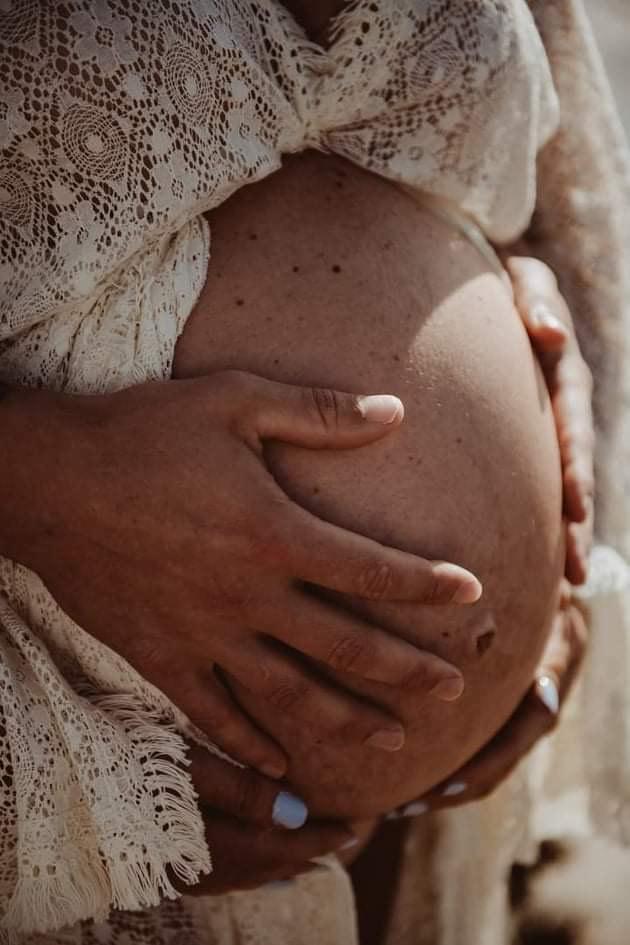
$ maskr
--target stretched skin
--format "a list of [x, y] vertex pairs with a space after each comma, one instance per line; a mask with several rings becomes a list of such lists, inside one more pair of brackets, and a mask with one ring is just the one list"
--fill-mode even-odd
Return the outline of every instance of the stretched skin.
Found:
[[311, 153], [290, 159], [282, 170], [262, 183], [243, 189], [210, 216], [214, 244], [207, 283], [177, 347], [174, 374], [181, 377], [234, 367], [286, 382], [329, 386], [359, 392], [390, 392], [402, 397], [406, 411], [403, 427], [381, 442], [357, 451], [316, 452], [270, 443], [266, 457], [275, 476], [290, 495], [321, 517], [400, 548], [456, 562], [472, 570], [485, 585], [481, 602], [469, 608], [386, 604], [349, 598], [340, 602], [453, 661], [465, 672], [466, 690], [459, 700], [447, 704], [410, 685], [396, 689], [339, 674], [337, 682], [395, 711], [407, 724], [405, 748], [392, 756], [363, 746], [350, 751], [343, 740], [320, 745], [307, 727], [293, 723], [289, 707], [272, 707], [236, 686], [234, 691], [247, 711], [284, 746], [290, 758], [289, 781], [316, 814], [360, 818], [379, 813], [422, 794], [473, 755], [509, 717], [529, 685], [549, 628], [564, 564], [558, 447], [546, 388], [519, 317], [503, 282], [468, 239], [394, 186], [337, 158]]

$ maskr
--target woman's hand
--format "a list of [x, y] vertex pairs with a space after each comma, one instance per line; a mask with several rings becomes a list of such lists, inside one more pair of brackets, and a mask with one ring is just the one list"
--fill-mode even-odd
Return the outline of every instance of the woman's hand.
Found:
[[591, 404], [592, 380], [590, 371], [581, 355], [570, 313], [551, 269], [536, 258], [512, 256], [505, 261], [513, 283], [516, 303], [544, 372], [553, 406], [561, 454], [564, 488], [564, 512], [567, 522], [567, 549], [566, 576], [574, 585], [586, 581], [588, 556], [592, 540], [594, 479], [593, 472], [594, 430]]
[[564, 579], [560, 603], [542, 659], [535, 675], [535, 681], [510, 720], [488, 744], [469, 762], [447, 780], [420, 799], [397, 812], [393, 817], [410, 816], [463, 804], [486, 797], [509, 775], [540, 738], [550, 733], [557, 723], [559, 711], [570, 690], [585, 655], [587, 640], [587, 628], [583, 614], [572, 598], [570, 583]]
[[193, 748], [190, 753], [192, 778], [198, 793], [206, 827], [206, 836], [213, 860], [213, 872], [193, 888], [180, 886], [180, 891], [190, 895], [218, 894], [236, 890], [251, 889], [270, 882], [289, 879], [301, 873], [320, 868], [312, 862], [315, 858], [356, 846], [357, 838], [346, 825], [331, 823], [306, 823], [308, 811], [302, 801], [282, 789], [277, 783], [262, 776], [251, 769], [238, 768], [200, 748]]
[[441, 698], [453, 698], [453, 684], [439, 685], [461, 675], [455, 667], [308, 593], [307, 583], [370, 599], [466, 603], [478, 598], [481, 586], [469, 572], [444, 562], [432, 562], [382, 545], [324, 522], [297, 506], [283, 493], [265, 466], [262, 446], [268, 437], [310, 448], [352, 448], [375, 442], [402, 422], [402, 403], [391, 396], [364, 397], [274, 383], [244, 372], [225, 371], [205, 378], [143, 385], [105, 397], [75, 397], [24, 392], [20, 429], [38, 429], [41, 443], [23, 462], [47, 469], [31, 499], [39, 526], [23, 535], [23, 562], [40, 574], [58, 603], [75, 621], [122, 656], [175, 703], [196, 726], [241, 761], [277, 778], [287, 769], [283, 752], [236, 706], [220, 669], [252, 692], [317, 727], [321, 740], [337, 734], [389, 752], [401, 748], [405, 734], [399, 720], [329, 684], [312, 671], [308, 657], [336, 670], [398, 686], [413, 682]]

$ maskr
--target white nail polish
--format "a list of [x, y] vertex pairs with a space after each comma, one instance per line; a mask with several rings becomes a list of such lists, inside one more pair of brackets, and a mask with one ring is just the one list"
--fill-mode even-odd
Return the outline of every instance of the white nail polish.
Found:
[[558, 320], [551, 312], [546, 302], [538, 301], [531, 308], [529, 314], [529, 319], [532, 325], [539, 327], [551, 325], [551, 327], [556, 327]]
[[452, 797], [457, 796], [461, 794], [467, 790], [467, 784], [463, 782], [452, 782], [445, 787], [441, 793], [443, 797]]
[[543, 675], [538, 678], [536, 682], [536, 689], [538, 696], [541, 701], [552, 715], [557, 715], [559, 710], [559, 695], [557, 687], [553, 679], [547, 675]]
[[408, 818], [420, 816], [428, 812], [430, 808], [427, 802], [421, 801], [417, 801], [409, 804], [402, 809], [402, 817]]
[[392, 423], [402, 417], [404, 412], [403, 404], [397, 397], [390, 395], [369, 395], [361, 397], [357, 400], [357, 404], [359, 411], [364, 419], [370, 422], [386, 424]]

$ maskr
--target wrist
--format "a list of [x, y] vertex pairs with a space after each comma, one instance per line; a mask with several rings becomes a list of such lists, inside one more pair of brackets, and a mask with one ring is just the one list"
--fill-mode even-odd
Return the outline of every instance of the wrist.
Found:
[[86, 452], [89, 448], [89, 424], [85, 421], [90, 412], [88, 402], [91, 398], [0, 385], [0, 437], [3, 459], [0, 469], [0, 553], [38, 571], [37, 563], [64, 530], [63, 521], [72, 512], [76, 498], [81, 490], [81, 478], [86, 468]]

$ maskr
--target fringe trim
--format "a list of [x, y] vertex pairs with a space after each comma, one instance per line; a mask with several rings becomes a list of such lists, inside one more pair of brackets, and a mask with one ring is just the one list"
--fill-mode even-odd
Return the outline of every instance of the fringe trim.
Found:
[[[140, 824], [126, 846], [120, 834], [107, 836], [84, 800], [85, 822], [91, 828], [93, 843], [83, 851], [79, 842], [67, 844], [55, 865], [55, 873], [47, 873], [44, 867], [39, 876], [18, 876], [14, 890], [0, 923], [0, 941], [12, 945], [25, 934], [53, 932], [86, 919], [104, 920], [113, 908], [125, 911], [136, 911], [159, 905], [162, 898], [173, 899], [180, 897], [168, 873], [190, 886], [212, 870], [211, 856], [206, 843], [203, 822], [197, 803], [197, 796], [187, 771], [186, 745], [173, 724], [166, 721], [162, 713], [145, 709], [132, 695], [99, 693], [85, 683], [74, 688], [93, 707], [121, 726], [134, 749], [141, 769], [142, 796], [153, 805], [153, 820]], [[137, 805], [138, 821], [142, 819], [142, 806]]]
[[[176, 899], [180, 895], [169, 880], [167, 868], [185, 885], [194, 885], [202, 874], [209, 874], [212, 870], [211, 856], [205, 840], [203, 820], [197, 803], [198, 797], [186, 768], [189, 764], [186, 745], [173, 723], [165, 721], [163, 714], [142, 707], [129, 695], [95, 693], [90, 698], [91, 703], [123, 726], [128, 737], [142, 757], [143, 785], [146, 795], [157, 797], [160, 811], [155, 811], [155, 818], [139, 856], [121, 871], [119, 857], [114, 861], [107, 854], [107, 839], [103, 839], [102, 846], [112, 887], [113, 907], [129, 911], [159, 904], [161, 898]], [[130, 870], [137, 879], [130, 888], [127, 874]], [[162, 829], [165, 824], [171, 825], [167, 833]], [[155, 847], [150, 850], [151, 840]]]
[[22, 942], [24, 934], [53, 932], [84, 919], [104, 920], [110, 911], [107, 878], [103, 867], [81, 853], [76, 846], [69, 846], [57, 863], [55, 874], [18, 878], [13, 894], [0, 924], [0, 942], [15, 945]]

